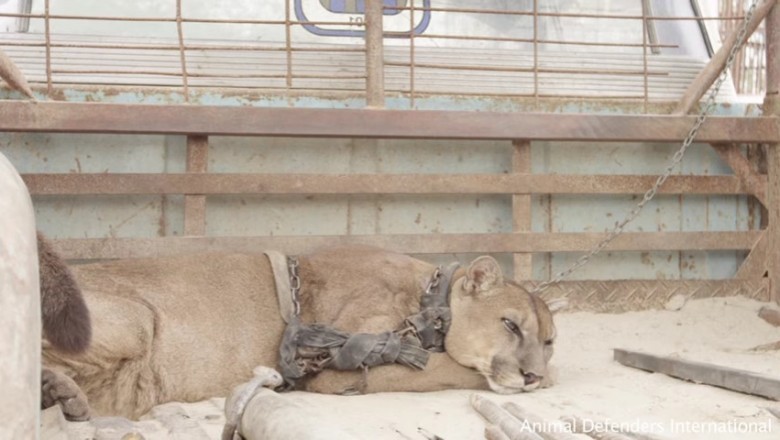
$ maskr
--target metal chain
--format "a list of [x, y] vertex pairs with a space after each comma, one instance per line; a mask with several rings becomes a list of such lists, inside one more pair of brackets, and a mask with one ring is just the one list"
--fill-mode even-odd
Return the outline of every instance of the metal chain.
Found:
[[294, 316], [300, 316], [300, 308], [299, 294], [301, 286], [301, 281], [298, 272], [299, 264], [297, 259], [293, 257], [288, 257], [287, 261], [288, 263], [288, 271], [290, 275], [291, 297], [294, 307]]
[[700, 128], [714, 108], [716, 98], [739, 51], [743, 45], [747, 32], [748, 25], [754, 13], [758, 0], [754, 0], [747, 11], [737, 37], [736, 43], [730, 51], [726, 64], [714, 85], [710, 90], [707, 98], [698, 115], [696, 120], [678, 151], [674, 154], [672, 160], [663, 173], [659, 176], [654, 184], [644, 195], [642, 199], [626, 216], [622, 221], [616, 223], [613, 229], [589, 252], [580, 257], [566, 269], [558, 273], [551, 279], [538, 284], [531, 292], [540, 293], [551, 285], [559, 283], [588, 262], [594, 256], [600, 252], [611, 242], [624, 231], [625, 226], [636, 218], [648, 202], [654, 198], [658, 191], [682, 160], [688, 148], [693, 142]]
[[434, 289], [438, 287], [440, 282], [441, 274], [441, 266], [438, 266], [433, 273], [429, 282], [425, 290], [425, 295], [430, 295]]

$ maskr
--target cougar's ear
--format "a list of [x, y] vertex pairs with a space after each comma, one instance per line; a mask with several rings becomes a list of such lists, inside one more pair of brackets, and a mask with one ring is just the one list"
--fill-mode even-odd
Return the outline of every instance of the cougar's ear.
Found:
[[545, 300], [548, 308], [552, 314], [556, 314], [556, 313], [566, 309], [570, 306], [567, 298], [558, 298], [557, 299]]
[[464, 282], [464, 289], [467, 293], [474, 294], [478, 294], [486, 292], [498, 286], [503, 285], [503, 275], [500, 267], [497, 261], [492, 256], [480, 256], [470, 264], [466, 272], [466, 278]]

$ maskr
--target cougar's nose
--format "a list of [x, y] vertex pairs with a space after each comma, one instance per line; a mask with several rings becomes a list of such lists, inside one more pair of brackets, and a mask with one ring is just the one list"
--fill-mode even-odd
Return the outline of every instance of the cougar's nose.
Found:
[[524, 378], [524, 383], [526, 386], [534, 384], [540, 381], [541, 377], [536, 375], [536, 374], [529, 372], [522, 372], [523, 380]]

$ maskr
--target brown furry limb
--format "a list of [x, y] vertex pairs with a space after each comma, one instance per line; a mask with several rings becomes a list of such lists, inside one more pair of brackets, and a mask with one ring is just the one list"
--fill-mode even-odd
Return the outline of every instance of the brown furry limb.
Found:
[[35, 101], [35, 97], [26, 80], [23, 74], [8, 56], [0, 48], [0, 78], [6, 81], [11, 88], [22, 93]]
[[90, 314], [82, 295], [81, 291], [68, 267], [42, 234], [38, 233], [38, 244], [41, 302], [41, 306], [44, 335], [56, 350], [71, 354], [75, 354], [85, 351], [90, 344], [92, 334]]

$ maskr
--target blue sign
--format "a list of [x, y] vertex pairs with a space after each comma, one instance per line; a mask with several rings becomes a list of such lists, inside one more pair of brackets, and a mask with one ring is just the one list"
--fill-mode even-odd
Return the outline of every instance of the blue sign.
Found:
[[[346, 21], [343, 17], [348, 14], [349, 23], [363, 24], [366, 0], [295, 0], [294, 7], [297, 20], [303, 22], [302, 26], [313, 34], [321, 36], [350, 37], [364, 37], [365, 29], [356, 29], [356, 25], [319, 24], [307, 23], [305, 22]], [[410, 10], [408, 4], [417, 0], [383, 0], [383, 13], [385, 17], [385, 27], [391, 24], [389, 20], [397, 19], [397, 26], [402, 23], [405, 29], [385, 29], [385, 38], [409, 38], [410, 34], [420, 35], [429, 27], [431, 17], [430, 0], [422, 0], [422, 5], [419, 10], [415, 10], [415, 16], [420, 18], [411, 30], [408, 15]], [[310, 19], [313, 14], [318, 19]], [[328, 17], [323, 19], [319, 17]]]

